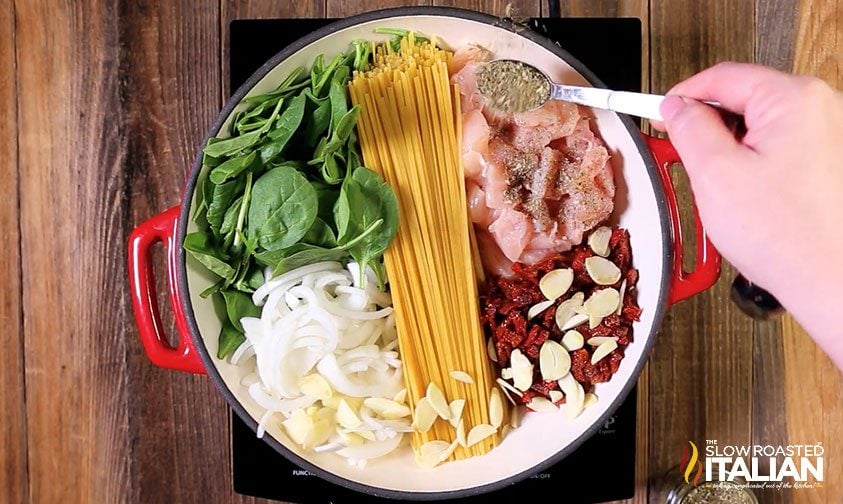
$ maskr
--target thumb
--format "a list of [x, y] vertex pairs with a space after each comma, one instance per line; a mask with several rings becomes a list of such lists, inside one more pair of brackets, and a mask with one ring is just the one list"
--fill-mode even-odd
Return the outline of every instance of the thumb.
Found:
[[725, 125], [721, 117], [714, 108], [692, 99], [669, 95], [662, 103], [660, 108], [668, 135], [687, 169], [692, 172], [704, 166], [708, 169], [716, 169], [716, 166], [707, 166], [711, 160], [738, 154], [742, 149], [742, 145], [736, 140], [733, 134]]

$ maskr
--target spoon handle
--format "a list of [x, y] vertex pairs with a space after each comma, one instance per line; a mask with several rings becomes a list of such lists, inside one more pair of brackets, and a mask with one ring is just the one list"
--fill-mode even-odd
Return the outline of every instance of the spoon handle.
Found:
[[[597, 108], [604, 109], [657, 121], [663, 121], [660, 111], [660, 107], [665, 97], [664, 95], [619, 91], [604, 89], [554, 84], [551, 97], [557, 99]], [[717, 102], [706, 101], [703, 102], [716, 107], [721, 105]]]

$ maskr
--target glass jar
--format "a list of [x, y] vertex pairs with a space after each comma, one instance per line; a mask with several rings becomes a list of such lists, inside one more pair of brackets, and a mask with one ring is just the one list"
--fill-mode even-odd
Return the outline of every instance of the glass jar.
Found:
[[659, 488], [656, 498], [656, 502], [667, 504], [758, 504], [758, 500], [754, 493], [748, 488], [745, 480], [738, 478], [731, 481], [710, 481], [702, 482], [697, 486], [686, 483], [678, 466], [665, 473], [656, 487]]

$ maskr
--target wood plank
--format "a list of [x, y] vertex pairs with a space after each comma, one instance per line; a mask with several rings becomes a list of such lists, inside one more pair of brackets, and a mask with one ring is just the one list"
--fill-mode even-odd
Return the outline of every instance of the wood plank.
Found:
[[[221, 104], [219, 51], [220, 37], [219, 4], [204, 5], [185, 0], [178, 2], [127, 3], [120, 19], [122, 45], [127, 48], [121, 60], [121, 84], [128, 90], [123, 99], [126, 127], [125, 159], [120, 168], [124, 175], [120, 195], [125, 203], [124, 222], [130, 227], [179, 202], [185, 172], [191, 164], [203, 136], [218, 113]], [[228, 411], [225, 402], [207, 377], [182, 374], [155, 368], [147, 359], [135, 331], [131, 331], [127, 339], [127, 431], [131, 444], [130, 500], [134, 502], [226, 502], [231, 494], [229, 458]], [[158, 297], [164, 301], [164, 282], [159, 282]], [[169, 332], [173, 331], [172, 320], [164, 318]], [[158, 269], [158, 276], [163, 279], [163, 270]]]
[[0, 75], [0, 108], [2, 115], [0, 122], [0, 137], [7, 139], [0, 148], [0, 156], [4, 161], [0, 169], [0, 175], [4, 182], [0, 187], [0, 237], [7, 246], [0, 258], [0, 272], [4, 278], [5, 288], [0, 291], [0, 320], [5, 325], [0, 337], [0, 348], [4, 349], [0, 356], [0, 445], [0, 502], [23, 502], [28, 495], [27, 456], [23, 346], [23, 321], [21, 315], [21, 266], [19, 220], [19, 200], [17, 122], [15, 31], [15, 17], [13, 0], [3, 0], [0, 4], [0, 31], [8, 35], [0, 46], [0, 67], [6, 70]]
[[125, 347], [124, 331], [128, 324], [125, 297], [125, 231], [121, 218], [122, 152], [118, 59], [118, 14], [111, 2], [65, 3], [32, 0], [16, 3], [18, 57], [17, 76], [19, 95], [19, 155], [21, 199], [21, 255], [23, 259], [22, 299], [25, 333], [27, 436], [31, 502], [116, 502], [127, 496], [130, 446], [127, 434]]
[[[843, 425], [840, 421], [843, 416], [843, 375], [792, 318], [786, 317], [781, 325], [785, 349], [785, 371], [787, 398], [786, 404], [789, 439], [793, 442], [815, 443], [822, 442], [826, 450], [825, 457], [826, 465], [824, 489], [794, 491], [793, 503], [839, 503], [843, 488], [843, 473], [834, 461], [843, 460]], [[843, 56], [840, 51], [840, 35], [843, 31], [843, 5], [839, 2], [811, 2], [803, 0], [800, 4], [799, 18], [794, 59], [794, 72], [813, 75], [825, 80], [838, 89], [843, 88]]]
[[231, 94], [229, 86], [229, 51], [230, 41], [229, 22], [239, 19], [305, 18], [319, 18], [326, 17], [327, 0], [308, 0], [286, 1], [280, 2], [276, 0], [221, 0], [220, 26], [222, 38], [220, 46], [221, 51], [222, 77], [221, 97], [223, 104]]
[[[729, 300], [729, 286], [736, 272], [727, 265], [720, 281], [712, 290], [671, 308], [651, 360], [651, 431], [659, 434], [652, 438], [650, 468], [651, 474], [658, 474], [678, 465], [683, 445], [690, 440], [702, 445], [706, 439], [716, 439], [723, 443], [748, 444], [751, 440], [752, 396], [752, 322], [738, 311]], [[651, 2], [651, 63], [650, 67], [651, 87], [654, 92], [664, 92], [677, 82], [720, 60], [752, 61], [754, 57], [754, 4], [749, 2], [737, 3], [721, 0], [702, 3], [685, 0], [674, 0], [666, 2]], [[684, 214], [689, 216], [692, 200], [686, 178], [676, 183]]]
[[[753, 415], [752, 442], [758, 445], [785, 445], [789, 444], [786, 408], [782, 407], [788, 399], [783, 370], [785, 366], [785, 351], [780, 320], [754, 321], [753, 356]], [[793, 12], [798, 6], [798, 0], [756, 0], [756, 27], [755, 62], [787, 71], [792, 67], [796, 24]], [[792, 502], [794, 489], [757, 489], [755, 493], [761, 502], [775, 504]]]
[[357, 0], [327, 0], [327, 17], [345, 17], [358, 14], [369, 11], [387, 8], [408, 6], [429, 5], [431, 0], [367, 0], [363, 1]]
[[541, 2], [538, 0], [433, 0], [433, 5], [456, 7], [484, 12], [497, 16], [504, 17], [511, 17], [515, 19], [530, 17], [536, 17], [541, 15]]

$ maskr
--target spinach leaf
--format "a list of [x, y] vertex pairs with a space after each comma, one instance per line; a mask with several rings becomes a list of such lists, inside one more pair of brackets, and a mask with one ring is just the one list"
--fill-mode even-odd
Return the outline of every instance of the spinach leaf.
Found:
[[254, 151], [246, 155], [236, 157], [229, 159], [216, 167], [212, 170], [209, 176], [210, 181], [217, 185], [237, 176], [243, 171], [252, 165], [256, 158], [256, 154]]
[[212, 185], [213, 189], [206, 216], [209, 226], [216, 237], [222, 237], [220, 230], [224, 219], [225, 214], [238, 196], [245, 189], [245, 181], [242, 176], [219, 185]]
[[345, 89], [339, 81], [332, 81], [329, 93], [330, 111], [330, 128], [337, 128], [344, 115], [348, 112], [346, 93]]
[[289, 247], [300, 241], [310, 228], [316, 217], [318, 203], [315, 190], [305, 177], [292, 167], [281, 166], [267, 172], [256, 181], [252, 190], [252, 200], [248, 215], [248, 237], [265, 250], [277, 250]]
[[217, 355], [217, 359], [224, 359], [234, 352], [245, 340], [244, 334], [236, 329], [229, 320], [224, 320], [219, 337], [219, 345]]
[[313, 147], [316, 145], [320, 138], [330, 127], [332, 105], [330, 101], [326, 100], [314, 109], [304, 131], [305, 141], [308, 146]]
[[235, 283], [233, 287], [241, 292], [252, 293], [264, 283], [264, 278], [263, 269], [256, 264], [252, 263], [248, 270], [241, 280]]
[[305, 80], [298, 83], [294, 83], [304, 71], [304, 67], [298, 67], [291, 72], [279, 85], [276, 89], [266, 94], [246, 98], [243, 101], [247, 103], [261, 103], [269, 99], [281, 96], [281, 95], [288, 94], [305, 86], [309, 83]]
[[225, 213], [223, 221], [220, 227], [220, 235], [225, 236], [231, 234], [233, 241], [235, 227], [243, 200], [243, 196], [241, 195], [234, 201]]
[[316, 81], [312, 82], [313, 92], [316, 96], [321, 96], [324, 88], [331, 80], [335, 71], [343, 60], [343, 54], [338, 54], [331, 62], [321, 73]]
[[329, 184], [339, 184], [343, 178], [342, 168], [340, 163], [341, 159], [336, 153], [331, 153], [326, 156], [322, 164], [321, 173], [324, 180]]
[[262, 130], [258, 130], [246, 134], [221, 140], [215, 143], [207, 145], [203, 151], [206, 155], [217, 158], [231, 155], [252, 146], [259, 141], [262, 134]]
[[215, 293], [220, 291], [225, 281], [224, 279], [221, 279], [216, 282], [201, 292], [200, 295], [201, 298], [206, 298]]
[[305, 236], [302, 238], [302, 242], [307, 244], [321, 246], [321, 247], [332, 248], [337, 246], [337, 241], [335, 233], [328, 223], [321, 218], [317, 217]]
[[241, 239], [247, 213], [250, 204], [252, 184], [252, 173], [248, 172], [246, 177], [245, 190], [242, 202], [240, 206], [237, 219], [234, 230], [235, 232], [235, 237], [233, 241], [233, 246], [238, 247]]
[[269, 131], [268, 137], [277, 142], [281, 142], [285, 145], [300, 125], [304, 114], [305, 104], [305, 98], [304, 94], [300, 94], [290, 102], [290, 106], [286, 109], [279, 119], [277, 127]]
[[246, 294], [236, 290], [225, 290], [221, 292], [225, 302], [227, 315], [230, 322], [238, 331], [242, 332], [243, 330], [240, 319], [244, 317], [260, 317], [261, 310], [252, 303], [251, 297]]
[[289, 250], [287, 255], [278, 258], [277, 262], [273, 266], [273, 277], [306, 265], [324, 261], [339, 261], [345, 258], [348, 254], [345, 250], [339, 249], [329, 249], [313, 245], [299, 243], [293, 249]]
[[[367, 265], [377, 260], [383, 253], [394, 238], [398, 224], [398, 203], [393, 191], [377, 174], [365, 167], [358, 167], [351, 176], [346, 178], [334, 211], [338, 234], [338, 242], [340, 247], [346, 246], [350, 255], [360, 264], [361, 275]], [[368, 230], [379, 220], [383, 220], [381, 224], [363, 240], [357, 240], [357, 237]]]
[[318, 159], [325, 159], [326, 156], [339, 150], [352, 134], [355, 125], [360, 112], [360, 105], [356, 105], [340, 118], [336, 125], [334, 125], [330, 140], [321, 145], [321, 150], [318, 145], [314, 158]]
[[339, 190], [332, 186], [315, 180], [312, 184], [317, 194], [318, 206], [317, 217], [326, 222], [334, 222], [334, 217], [333, 210], [339, 195]]
[[[222, 158], [210, 156], [203, 151], [203, 158], [202, 163], [204, 166], [213, 167], [223, 162]], [[209, 138], [206, 144], [206, 147], [211, 145], [222, 141], [222, 139], [213, 137]]]
[[217, 249], [213, 244], [210, 235], [207, 233], [199, 231], [188, 234], [185, 238], [183, 246], [189, 253], [213, 273], [226, 280], [233, 279], [236, 273], [234, 269], [226, 262], [229, 258], [225, 253]]

